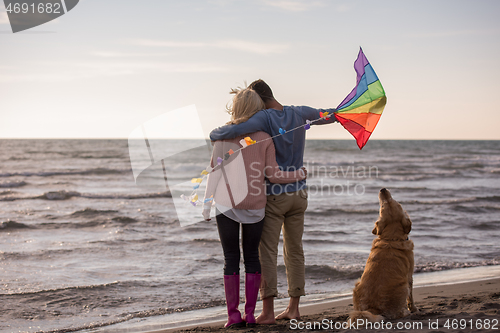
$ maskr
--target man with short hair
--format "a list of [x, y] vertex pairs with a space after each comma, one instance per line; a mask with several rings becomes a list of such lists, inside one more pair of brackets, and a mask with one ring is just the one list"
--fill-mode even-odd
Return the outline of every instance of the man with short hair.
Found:
[[[276, 319], [300, 319], [299, 306], [300, 296], [305, 296], [305, 268], [302, 238], [304, 227], [304, 214], [307, 207], [307, 201], [306, 180], [294, 183], [284, 184], [272, 184], [268, 182], [266, 190], [268, 196], [265, 213], [265, 219], [259, 251], [262, 271], [262, 280], [260, 290], [263, 307], [262, 313], [256, 318], [258, 324], [274, 324]], [[320, 118], [320, 112], [328, 112], [332, 114], [336, 109], [316, 109], [305, 106], [283, 106], [274, 97], [271, 89], [263, 80], [259, 79], [251, 83], [248, 87], [256, 91], [265, 103], [266, 109], [260, 111], [245, 122], [235, 125], [226, 125], [213, 130], [210, 134], [211, 141], [230, 139], [248, 133], [263, 131], [272, 136], [276, 150], [276, 159], [279, 166], [286, 171], [299, 170], [303, 165], [303, 158], [305, 143], [305, 136], [307, 120], [312, 121]], [[276, 317], [274, 315], [274, 297], [278, 297], [277, 282], [277, 260], [279, 241], [281, 230], [283, 231], [283, 252], [290, 300], [287, 309]], [[312, 123], [321, 125], [336, 122], [334, 115], [327, 119], [322, 119]], [[294, 129], [298, 129], [280, 135], [283, 131]]]

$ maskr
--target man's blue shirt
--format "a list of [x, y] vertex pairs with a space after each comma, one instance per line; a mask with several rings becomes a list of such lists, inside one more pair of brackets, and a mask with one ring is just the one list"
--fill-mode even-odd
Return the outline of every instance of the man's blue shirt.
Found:
[[[333, 113], [336, 109], [316, 109], [305, 106], [283, 106], [283, 110], [269, 109], [262, 110], [258, 112], [247, 121], [236, 125], [226, 125], [213, 130], [210, 134], [210, 139], [214, 141], [227, 139], [231, 139], [244, 134], [260, 131], [264, 131], [273, 137], [276, 136], [273, 140], [276, 150], [276, 161], [283, 171], [292, 171], [297, 170], [303, 166], [303, 158], [305, 143], [305, 134], [306, 130], [302, 127], [290, 132], [280, 135], [279, 130], [281, 128], [288, 131], [306, 124], [306, 120], [312, 121], [320, 118], [320, 112], [328, 112], [333, 115], [328, 119], [322, 119], [312, 124], [315, 125], [320, 125], [332, 123], [336, 121]], [[274, 184], [267, 182], [267, 195], [272, 194], [276, 195], [286, 192], [294, 192], [303, 189], [306, 185], [306, 181], [304, 180], [295, 183], [283, 184]]]

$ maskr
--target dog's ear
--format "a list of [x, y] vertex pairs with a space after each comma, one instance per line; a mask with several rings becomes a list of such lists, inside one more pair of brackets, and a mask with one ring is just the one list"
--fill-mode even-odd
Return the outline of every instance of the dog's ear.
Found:
[[382, 232], [384, 227], [380, 222], [382, 221], [380, 219], [375, 222], [375, 226], [372, 232], [375, 235], [381, 235]]
[[403, 230], [405, 234], [409, 234], [412, 228], [412, 222], [408, 215], [406, 211], [404, 211], [404, 214], [402, 222]]

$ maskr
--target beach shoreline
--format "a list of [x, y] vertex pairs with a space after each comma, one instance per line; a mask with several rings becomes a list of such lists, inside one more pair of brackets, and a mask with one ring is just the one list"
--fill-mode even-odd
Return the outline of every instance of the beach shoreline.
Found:
[[[494, 332], [499, 330], [500, 288], [500, 277], [492, 279], [461, 283], [419, 287], [414, 289], [414, 296], [419, 312], [398, 320], [380, 323], [375, 325], [362, 322], [349, 329], [383, 332], [406, 331], [430, 332], [435, 331], [457, 332], [461, 331], [478, 332]], [[224, 332], [274, 332], [293, 331], [302, 332], [314, 330], [339, 331], [348, 327], [344, 323], [352, 309], [352, 298], [348, 297], [340, 300], [312, 305], [307, 305], [301, 308], [301, 321], [280, 320], [274, 325], [260, 325], [253, 328], [248, 328], [229, 330], [223, 328], [224, 321], [188, 327], [155, 331], [149, 333]]]
[[[402, 329], [406, 331], [432, 332], [430, 331], [456, 332], [453, 325], [467, 324], [469, 328], [461, 331], [499, 332], [500, 326], [500, 266], [486, 266], [420, 274], [415, 274], [414, 300], [420, 311], [408, 317], [391, 322], [392, 325], [423, 325], [414, 329]], [[345, 321], [352, 310], [352, 295], [348, 293], [332, 295], [309, 295], [302, 298], [301, 305], [301, 321], [293, 322], [285, 320], [278, 321], [275, 325], [259, 325], [254, 328], [245, 328], [230, 330], [223, 327], [226, 321], [225, 306], [162, 316], [123, 323], [105, 328], [103, 332], [179, 333], [192, 332], [259, 332], [310, 331], [316, 325], [316, 330], [337, 331], [339, 326]], [[495, 328], [470, 329], [470, 325], [478, 325], [489, 319], [492, 327], [494, 321], [499, 322]], [[288, 299], [276, 299], [276, 315], [286, 307]], [[377, 328], [372, 330], [379, 332], [392, 332], [400, 330], [395, 326], [390, 329]], [[258, 302], [256, 313], [260, 313], [261, 302]], [[449, 327], [444, 327], [448, 320]], [[439, 330], [434, 326], [439, 324]], [[240, 310], [244, 305], [240, 303]]]

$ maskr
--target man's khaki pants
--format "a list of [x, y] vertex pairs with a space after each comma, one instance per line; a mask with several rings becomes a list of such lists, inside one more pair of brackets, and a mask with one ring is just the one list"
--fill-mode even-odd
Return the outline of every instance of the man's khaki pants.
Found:
[[304, 296], [305, 274], [304, 254], [302, 244], [302, 239], [304, 228], [304, 214], [307, 207], [307, 192], [305, 189], [296, 192], [284, 193], [277, 195], [268, 195], [265, 213], [265, 220], [259, 250], [262, 273], [261, 287], [260, 288], [261, 299], [278, 296], [277, 283], [277, 261], [280, 233], [283, 229], [283, 252], [288, 285], [288, 293], [290, 297], [295, 297]]

